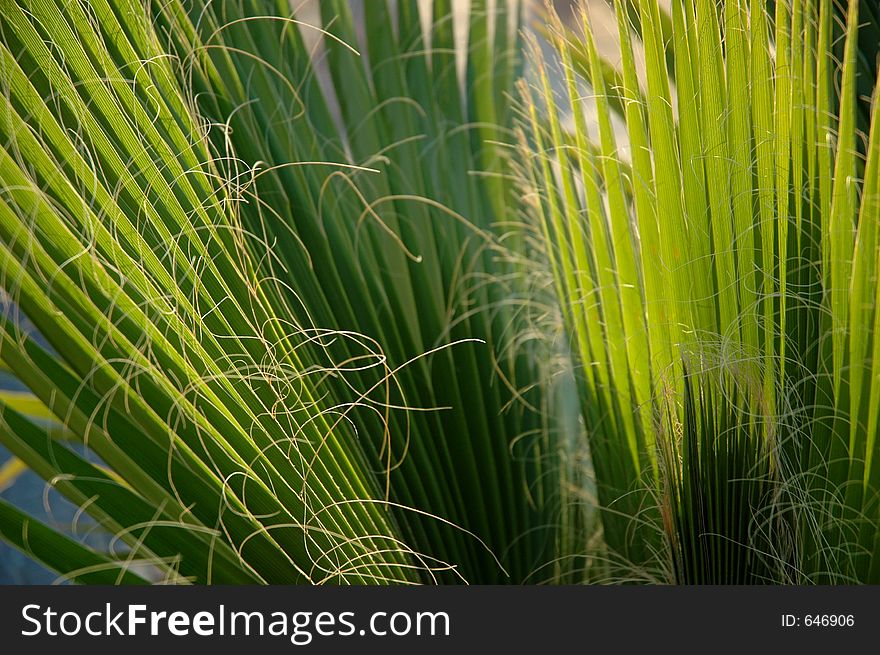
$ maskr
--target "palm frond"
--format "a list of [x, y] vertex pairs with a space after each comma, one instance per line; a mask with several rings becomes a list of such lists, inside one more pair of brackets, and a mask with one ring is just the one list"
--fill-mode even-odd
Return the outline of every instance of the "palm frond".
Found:
[[[866, 78], [859, 48], [861, 2], [848, 3], [842, 59], [835, 59], [833, 2], [776, 2], [772, 17], [764, 2], [696, 0], [672, 4], [672, 39], [665, 41], [658, 2], [638, 3], [648, 92], [639, 89], [626, 2], [616, 1], [622, 64], [617, 90], [608, 89], [587, 16], [583, 44], [557, 22], [551, 28], [560, 69], [568, 81], [565, 96], [556, 98], [545, 74], [525, 89], [524, 153], [535, 151], [523, 175], [527, 191], [540, 198], [532, 217], [542, 226], [576, 360], [582, 368], [580, 387], [608, 545], [633, 567], [660, 566], [672, 554], [675, 580], [876, 581], [879, 473], [876, 462], [877, 362], [875, 351], [877, 232], [877, 78]], [[706, 530], [731, 543], [743, 537], [742, 513], [772, 482], [775, 523], [776, 565], [704, 542]], [[736, 399], [748, 409], [733, 411], [721, 391], [732, 385], [750, 390]], [[622, 102], [627, 125], [622, 138], [611, 129], [610, 115]], [[729, 380], [717, 388], [699, 381], [720, 366]], [[633, 153], [630, 179], [621, 180], [622, 147]], [[572, 112], [575, 140], [559, 138], [567, 110]], [[591, 73], [583, 76], [573, 57], [586, 51]], [[737, 486], [729, 476], [753, 470], [752, 483]], [[584, 98], [593, 98], [598, 119], [590, 126]], [[669, 488], [687, 503], [669, 506]], [[870, 112], [869, 121], [860, 124], [860, 107]], [[858, 94], [867, 84], [874, 101]], [[871, 125], [870, 136], [858, 132], [861, 124]], [[686, 514], [673, 521], [671, 506]], [[678, 452], [676, 462], [657, 454]], [[733, 465], [717, 477], [712, 468]], [[670, 438], [682, 441], [670, 450]]]
[[[360, 35], [349, 2], [320, 2], [320, 24], [310, 24], [283, 2], [105, 2], [3, 4], [0, 216], [2, 289], [9, 295], [0, 348], [1, 359], [66, 430], [99, 458], [97, 465], [54, 438], [45, 427], [4, 402], [2, 442], [127, 545], [121, 561], [151, 561], [168, 580], [202, 582], [310, 582], [521, 581], [537, 569], [571, 558], [558, 536], [566, 487], [540, 389], [529, 389], [536, 348], [509, 347], [519, 319], [503, 288], [511, 266], [500, 257], [495, 225], [505, 223], [513, 185], [502, 175], [506, 151], [498, 142], [512, 120], [504, 100], [517, 74], [518, 3], [473, 2], [465, 17], [453, 19], [450, 2], [436, 1], [428, 17], [419, 1], [370, 3]], [[48, 347], [33, 339], [24, 317], [45, 337]]]

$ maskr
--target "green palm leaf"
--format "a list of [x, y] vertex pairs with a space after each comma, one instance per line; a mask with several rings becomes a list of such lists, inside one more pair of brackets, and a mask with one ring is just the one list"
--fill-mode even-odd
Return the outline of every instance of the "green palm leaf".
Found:
[[[551, 26], [556, 52], [569, 81], [566, 98], [556, 98], [546, 82], [527, 90], [524, 152], [535, 151], [523, 177], [526, 191], [542, 199], [532, 216], [543, 228], [576, 361], [583, 367], [580, 388], [608, 546], [625, 562], [621, 573], [656, 570], [682, 582], [810, 581], [877, 581], [876, 529], [880, 480], [876, 466], [876, 359], [877, 163], [876, 73], [870, 78], [859, 50], [860, 3], [848, 4], [842, 60], [834, 58], [834, 7], [831, 2], [776, 3], [772, 17], [763, 2], [673, 2], [671, 39], [665, 39], [658, 2], [639, 2], [639, 31], [645, 50], [647, 94], [638, 88], [626, 3], [616, 2], [624, 78], [612, 92], [588, 32], [583, 44], [558, 23]], [[619, 193], [621, 152], [607, 119], [625, 97], [626, 138], [633, 153], [628, 193]], [[599, 117], [595, 128], [584, 120], [583, 85], [590, 84]], [[573, 109], [576, 140], [562, 139], [557, 128], [565, 107]], [[590, 63], [589, 76], [570, 63], [585, 50]], [[586, 244], [590, 257], [580, 260], [577, 243]], [[859, 96], [857, 80], [875, 99]], [[877, 30], [868, 9], [866, 30]], [[870, 136], [859, 134], [859, 125], [871, 125]]]
[[[55, 439], [39, 424], [4, 403], [3, 442], [41, 476], [64, 479], [59, 488], [126, 544], [125, 560], [151, 562], [168, 580], [202, 582], [310, 582], [521, 581], [538, 569], [550, 578], [575, 565], [558, 533], [566, 486], [540, 388], [529, 391], [538, 347], [518, 346], [518, 310], [507, 294], [517, 272], [502, 256], [496, 229], [506, 218], [514, 187], [502, 176], [506, 151], [499, 143], [511, 118], [504, 98], [517, 74], [516, 4], [473, 2], [469, 14], [452, 20], [450, 3], [434, 2], [431, 17], [419, 14], [419, 2], [371, 3], [360, 40], [348, 2], [320, 2], [323, 27], [305, 24], [283, 2], [141, 3], [111, 2], [4, 5], [2, 26], [2, 142], [0, 220], [2, 287], [15, 302], [4, 315], [0, 355], [9, 368], [101, 465], [95, 465]], [[18, 311], [34, 324], [51, 348], [38, 344], [16, 318]]]

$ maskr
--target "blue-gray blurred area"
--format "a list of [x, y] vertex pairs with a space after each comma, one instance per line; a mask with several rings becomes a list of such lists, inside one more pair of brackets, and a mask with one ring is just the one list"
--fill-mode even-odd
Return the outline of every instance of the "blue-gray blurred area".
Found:
[[[66, 528], [72, 524], [76, 508], [64, 500], [55, 492], [49, 492], [46, 496], [51, 516], [44, 505], [44, 493], [47, 489], [46, 482], [30, 471], [26, 471], [18, 477], [12, 485], [0, 493], [3, 499], [41, 520], [55, 524], [63, 524]], [[47, 569], [4, 541], [0, 540], [0, 584], [51, 584], [57, 580], [58, 575]], [[11, 459], [10, 452], [0, 445], [0, 467]]]
[[[77, 517], [77, 508], [43, 480], [31, 471], [26, 470], [16, 478], [10, 486], [0, 492], [0, 497], [39, 520], [74, 537], [79, 541], [99, 548], [106, 547], [108, 537], [95, 529], [94, 522], [87, 517]], [[4, 541], [0, 540], [0, 584], [53, 584], [59, 580], [58, 574], [47, 569], [27, 555], [18, 550]], [[13, 457], [8, 450], [0, 446], [0, 467], [5, 464]]]
[[[110, 539], [106, 533], [96, 529], [95, 523], [87, 516], [77, 516], [77, 508], [36, 474], [28, 470], [17, 477], [12, 484], [0, 491], [0, 497], [39, 520], [73, 537], [82, 543], [101, 549], [106, 549]], [[59, 574], [49, 570], [0, 538], [0, 584], [51, 584], [59, 581]], [[0, 315], [11, 318], [21, 330], [28, 332], [40, 345], [51, 350], [47, 342], [40, 336], [7, 295], [0, 290]], [[27, 391], [26, 387], [10, 373], [0, 370], [0, 391]], [[80, 445], [64, 444], [92, 461], [97, 461], [96, 457]], [[12, 459], [11, 453], [0, 445], [0, 468]]]
[[[103, 550], [108, 549], [109, 535], [98, 528], [93, 520], [86, 515], [77, 515], [77, 508], [36, 474], [28, 470], [17, 477], [13, 484], [0, 492], [0, 497], [39, 520], [71, 536], [81, 543]], [[59, 574], [49, 570], [0, 538], [0, 584], [53, 584], [59, 580]], [[0, 467], [12, 458], [8, 450], [0, 446]], [[83, 448], [74, 448], [81, 454], [85, 454]]]

